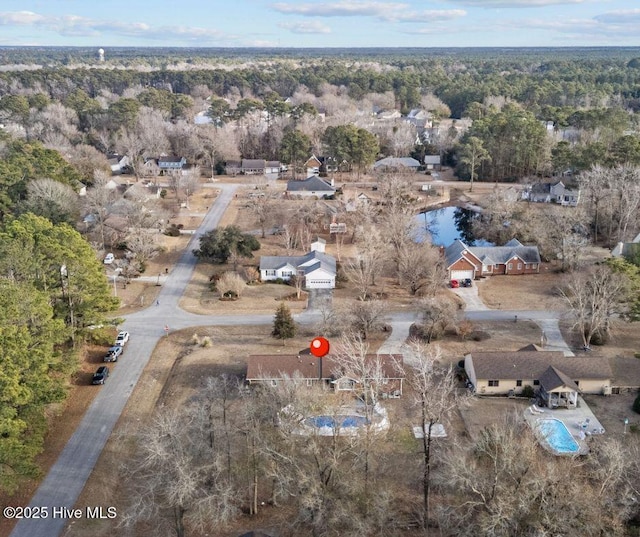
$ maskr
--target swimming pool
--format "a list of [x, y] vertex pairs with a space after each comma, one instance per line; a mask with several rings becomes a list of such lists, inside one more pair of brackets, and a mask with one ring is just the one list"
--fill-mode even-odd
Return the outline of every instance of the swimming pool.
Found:
[[305, 421], [306, 424], [317, 428], [328, 427], [332, 428], [336, 427], [340, 428], [357, 427], [367, 424], [367, 417], [355, 415], [337, 416], [320, 415], [307, 418]]
[[557, 454], [570, 454], [579, 452], [580, 447], [571, 434], [563, 422], [557, 419], [539, 419], [537, 422], [537, 429], [540, 434], [542, 440], [544, 440], [552, 451]]

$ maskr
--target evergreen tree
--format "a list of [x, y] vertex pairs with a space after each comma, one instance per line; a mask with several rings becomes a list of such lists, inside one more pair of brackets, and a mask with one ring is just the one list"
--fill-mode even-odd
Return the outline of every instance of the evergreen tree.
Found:
[[274, 320], [273, 329], [271, 335], [277, 339], [281, 339], [284, 345], [286, 339], [294, 338], [296, 331], [296, 326], [288, 306], [282, 301], [276, 312]]

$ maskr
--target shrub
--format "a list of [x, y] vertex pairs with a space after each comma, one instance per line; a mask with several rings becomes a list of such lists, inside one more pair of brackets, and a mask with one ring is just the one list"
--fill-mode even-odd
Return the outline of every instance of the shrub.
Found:
[[167, 195], [167, 190], [165, 189], [161, 189], [160, 192], [160, 197], [161, 199], [165, 199]]
[[200, 344], [201, 347], [207, 348], [212, 346], [212, 340], [210, 336], [204, 336], [201, 341]]
[[111, 345], [115, 339], [116, 335], [113, 327], [108, 327], [103, 327], [92, 329], [87, 329], [85, 333], [86, 342], [98, 345]]
[[475, 341], [484, 341], [490, 338], [491, 337], [489, 333], [483, 331], [475, 330], [471, 335], [471, 339]]
[[201, 343], [200, 339], [197, 333], [194, 333], [191, 338], [191, 343], [194, 345], [200, 345]]
[[535, 393], [534, 389], [531, 385], [527, 385], [523, 387], [522, 394], [523, 397], [532, 398], [534, 397]]
[[168, 236], [176, 237], [180, 236], [180, 227], [175, 225], [176, 224], [170, 224], [168, 228], [164, 230], [164, 234]]
[[636, 413], [640, 413], [640, 394], [639, 394], [634, 401], [632, 408]]
[[238, 274], [234, 272], [225, 272], [218, 280], [216, 284], [216, 288], [222, 298], [231, 298], [235, 299], [239, 298], [246, 287], [246, 284], [243, 278]]

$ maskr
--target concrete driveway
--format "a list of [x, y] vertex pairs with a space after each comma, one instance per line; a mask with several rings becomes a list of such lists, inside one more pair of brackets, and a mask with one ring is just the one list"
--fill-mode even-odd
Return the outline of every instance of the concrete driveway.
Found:
[[466, 311], [481, 311], [489, 309], [483, 302], [479, 295], [477, 282], [474, 282], [471, 287], [462, 287], [449, 289], [454, 293], [460, 297], [464, 302], [466, 307]]

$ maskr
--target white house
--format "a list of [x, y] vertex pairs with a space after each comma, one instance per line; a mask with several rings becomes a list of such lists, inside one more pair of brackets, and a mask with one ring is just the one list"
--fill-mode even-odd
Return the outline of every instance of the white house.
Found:
[[303, 279], [305, 289], [335, 289], [336, 265], [336, 259], [318, 250], [323, 248], [319, 245], [310, 252], [302, 256], [262, 256], [260, 260], [260, 273], [262, 281], [273, 281], [277, 279], [288, 281], [294, 274]]

